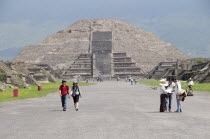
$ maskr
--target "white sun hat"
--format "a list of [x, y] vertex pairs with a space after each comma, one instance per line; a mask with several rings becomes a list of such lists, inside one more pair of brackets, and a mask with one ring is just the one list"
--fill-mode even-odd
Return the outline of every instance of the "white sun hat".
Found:
[[165, 82], [161, 82], [160, 85], [161, 86], [168, 86], [168, 84], [165, 80]]
[[161, 79], [160, 82], [165, 82], [166, 80], [165, 79]]

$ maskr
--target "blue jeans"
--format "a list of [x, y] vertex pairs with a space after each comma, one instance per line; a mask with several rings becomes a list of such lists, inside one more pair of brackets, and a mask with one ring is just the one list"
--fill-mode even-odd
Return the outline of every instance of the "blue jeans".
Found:
[[177, 108], [176, 112], [182, 112], [181, 106], [181, 102], [178, 95], [176, 95], [177, 104]]
[[170, 111], [171, 110], [172, 102], [173, 94], [171, 93], [169, 93], [166, 99], [166, 110]]
[[67, 95], [62, 95], [61, 98], [62, 107], [65, 108], [66, 108], [67, 99]]
[[131, 85], [133, 85], [133, 81], [131, 81]]

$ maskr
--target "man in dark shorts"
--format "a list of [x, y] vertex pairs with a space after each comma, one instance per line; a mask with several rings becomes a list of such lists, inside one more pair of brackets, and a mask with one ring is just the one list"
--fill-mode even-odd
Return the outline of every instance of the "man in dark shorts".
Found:
[[67, 111], [66, 110], [67, 96], [68, 97], [70, 98], [69, 91], [69, 87], [70, 86], [66, 85], [66, 80], [65, 82], [63, 79], [62, 84], [59, 89], [60, 91], [59, 92], [61, 99], [63, 110], [63, 111]]

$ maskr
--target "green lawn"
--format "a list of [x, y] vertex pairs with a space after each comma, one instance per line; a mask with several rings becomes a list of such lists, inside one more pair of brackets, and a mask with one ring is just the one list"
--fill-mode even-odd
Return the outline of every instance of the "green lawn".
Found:
[[[199, 83], [195, 82], [195, 84], [193, 88], [194, 91], [201, 91], [210, 92], [210, 83]], [[147, 86], [159, 86], [159, 81], [155, 80], [140, 80], [139, 83], [142, 84], [146, 85]], [[187, 86], [187, 85], [186, 81], [181, 81], [182, 86], [183, 87], [181, 88], [186, 90]]]
[[[7, 101], [12, 101], [21, 100], [29, 98], [33, 98], [46, 96], [46, 95], [50, 93], [54, 93], [58, 91], [58, 89], [61, 84], [61, 82], [56, 82], [58, 83], [52, 83], [44, 84], [40, 85], [42, 86], [42, 91], [38, 91], [37, 86], [32, 85], [31, 88], [32, 89], [25, 89], [21, 88], [17, 89], [19, 90], [19, 96], [17, 97], [13, 97], [13, 89], [9, 89], [5, 92], [0, 92], [0, 102]], [[82, 82], [77, 85], [81, 86], [93, 85], [96, 83], [86, 83]], [[71, 82], [70, 82], [68, 83], [67, 83], [71, 88], [72, 84]]]
[[147, 86], [159, 86], [159, 81], [155, 80], [148, 80], [144, 79], [146, 80], [140, 80], [139, 83], [142, 84], [146, 85]]

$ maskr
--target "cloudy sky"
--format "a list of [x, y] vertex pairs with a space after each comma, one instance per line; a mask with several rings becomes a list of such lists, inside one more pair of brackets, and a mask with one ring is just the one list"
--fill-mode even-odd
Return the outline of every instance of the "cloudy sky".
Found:
[[191, 57], [210, 57], [210, 0], [0, 0], [0, 59], [12, 59], [25, 45], [36, 44], [43, 40], [45, 37], [62, 29], [81, 19], [98, 18], [114, 18], [124, 20], [148, 32], [152, 32], [166, 42], [174, 44], [179, 49], [183, 51]]

